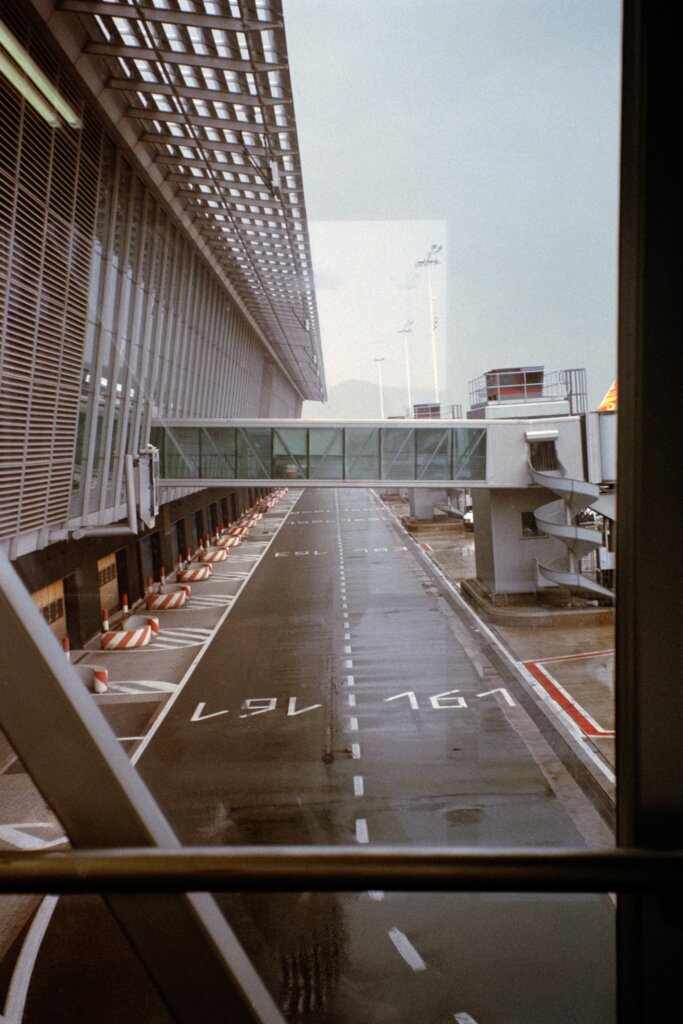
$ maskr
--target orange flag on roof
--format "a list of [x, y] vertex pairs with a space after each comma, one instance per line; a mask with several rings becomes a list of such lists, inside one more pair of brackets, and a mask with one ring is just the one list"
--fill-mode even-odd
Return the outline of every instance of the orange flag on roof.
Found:
[[617, 383], [616, 379], [605, 396], [597, 411], [617, 411]]

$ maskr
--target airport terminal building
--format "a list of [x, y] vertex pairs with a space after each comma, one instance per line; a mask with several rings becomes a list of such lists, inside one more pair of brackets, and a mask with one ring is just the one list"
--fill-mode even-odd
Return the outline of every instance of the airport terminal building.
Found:
[[325, 390], [301, 173], [282, 19], [275, 4], [230, 3], [233, 16], [188, 13], [180, 2], [157, 7], [74, 1], [34, 4], [13, 0], [3, 10], [0, 80], [0, 233], [1, 397], [0, 540], [56, 635], [79, 647], [99, 629], [102, 606], [115, 614], [125, 593], [131, 605], [144, 593], [145, 580], [175, 566], [178, 557], [255, 502], [256, 490], [183, 490], [165, 494], [159, 507], [154, 452], [149, 446], [152, 417], [298, 417], [303, 399], [323, 399]]

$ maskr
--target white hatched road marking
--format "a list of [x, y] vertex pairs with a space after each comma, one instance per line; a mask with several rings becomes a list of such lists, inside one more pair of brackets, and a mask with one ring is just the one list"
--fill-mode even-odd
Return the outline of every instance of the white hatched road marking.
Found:
[[125, 680], [110, 682], [109, 687], [110, 692], [134, 694], [154, 692], [173, 692], [179, 684], [171, 682], [159, 680]]
[[193, 592], [190, 602], [191, 608], [203, 608], [224, 607], [231, 603], [234, 599], [234, 595], [221, 595], [217, 594], [213, 595], [208, 594], [204, 595], [197, 595]]
[[29, 850], [47, 849], [67, 842], [67, 838], [62, 833], [57, 839], [47, 840], [34, 836], [28, 830], [53, 829], [60, 827], [50, 822], [24, 822], [0, 826], [0, 840], [5, 843], [18, 849]]
[[[178, 627], [171, 629], [162, 626], [160, 632], [146, 650], [168, 650], [205, 644], [213, 635], [213, 629], [197, 627]], [[144, 652], [145, 648], [138, 649]]]
[[[232, 570], [219, 570], [213, 569], [211, 579], [214, 580], [243, 580], [249, 576], [249, 571], [236, 569]], [[196, 591], [194, 591], [190, 600], [194, 604], [195, 595]]]

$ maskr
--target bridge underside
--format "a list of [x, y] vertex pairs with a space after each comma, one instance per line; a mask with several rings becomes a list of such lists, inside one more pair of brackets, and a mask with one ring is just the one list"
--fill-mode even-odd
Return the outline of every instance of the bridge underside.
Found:
[[367, 423], [348, 425], [317, 425], [294, 423], [214, 423], [202, 425], [166, 422], [152, 427], [151, 443], [159, 450], [160, 476], [163, 485], [174, 486], [201, 484], [205, 486], [269, 486], [273, 485], [296, 486], [423, 487], [467, 487], [487, 485], [486, 430], [480, 426], [463, 425], [461, 421], [440, 421], [438, 426], [407, 421], [394, 425]]

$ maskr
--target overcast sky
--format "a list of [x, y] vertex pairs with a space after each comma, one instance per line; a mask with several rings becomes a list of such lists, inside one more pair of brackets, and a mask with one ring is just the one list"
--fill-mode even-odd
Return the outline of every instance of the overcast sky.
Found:
[[[494, 367], [543, 364], [548, 369], [587, 367], [591, 407], [599, 403], [615, 375], [617, 217], [621, 7], [615, 0], [284, 0], [285, 21], [313, 252], [328, 387], [353, 377], [377, 382], [377, 357], [388, 385], [407, 387], [402, 328], [411, 318], [411, 373], [418, 400], [430, 400], [434, 389], [426, 273], [413, 266], [432, 244], [444, 245], [433, 274], [438, 376], [442, 401], [467, 403], [467, 381]], [[307, 403], [304, 414], [316, 415], [316, 405]]]

